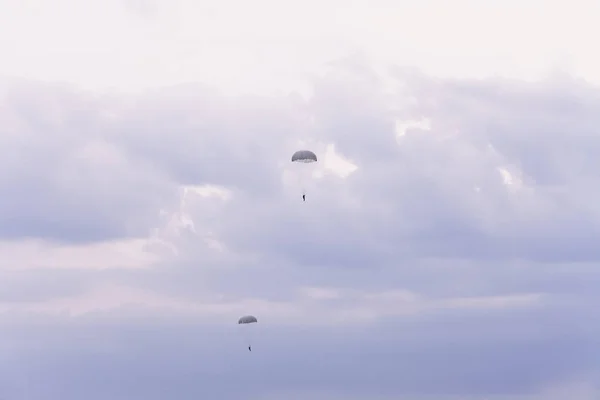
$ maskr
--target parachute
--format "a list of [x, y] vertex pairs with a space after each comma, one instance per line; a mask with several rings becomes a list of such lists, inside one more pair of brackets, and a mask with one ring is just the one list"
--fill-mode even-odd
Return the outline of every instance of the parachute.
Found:
[[307, 163], [318, 162], [316, 154], [311, 151], [307, 150], [300, 150], [295, 152], [292, 156], [291, 161], [294, 162]]
[[256, 317], [249, 315], [248, 316], [244, 316], [242, 317], [238, 320], [238, 324], [243, 324], [256, 323], [258, 322]]
[[248, 350], [251, 351], [252, 341], [251, 332], [253, 325], [257, 323], [258, 321], [256, 317], [251, 315], [247, 315], [242, 317], [238, 319], [238, 325], [243, 328], [244, 332], [245, 340], [248, 346]]
[[294, 153], [291, 158], [292, 163], [297, 163], [298, 167], [298, 179], [302, 188], [302, 197], [305, 202], [306, 190], [306, 185], [308, 181], [312, 175], [312, 168], [305, 165], [299, 165], [302, 164], [312, 164], [318, 161], [317, 157], [315, 153], [309, 150], [299, 150]]

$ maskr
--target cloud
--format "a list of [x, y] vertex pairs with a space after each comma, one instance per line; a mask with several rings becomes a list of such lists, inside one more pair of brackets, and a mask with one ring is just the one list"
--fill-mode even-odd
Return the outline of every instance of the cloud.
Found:
[[159, 7], [159, 2], [156, 0], [123, 0], [123, 4], [127, 9], [135, 14], [145, 18], [156, 17], [158, 13]]
[[[445, 400], [456, 398], [541, 399], [574, 387], [582, 400], [597, 397], [598, 323], [593, 307], [600, 285], [594, 237], [600, 221], [595, 197], [598, 177], [593, 150], [598, 146], [598, 89], [575, 79], [559, 78], [532, 83], [499, 79], [451, 80], [434, 78], [415, 70], [392, 68], [385, 77], [360, 56], [332, 64], [325, 73], [313, 79], [311, 95], [229, 96], [203, 85], [179, 85], [136, 95], [93, 95], [63, 86], [19, 81], [5, 87], [2, 110], [1, 253], [3, 261], [0, 307], [4, 333], [0, 340], [0, 353], [7, 362], [2, 389], [9, 395], [36, 398], [166, 398], [263, 398], [303, 396], [318, 398], [415, 398]], [[296, 148], [313, 148], [320, 160], [301, 185], [289, 157]], [[255, 350], [249, 355], [235, 320], [248, 312], [259, 318]]]
[[28, 82], [18, 81], [5, 87], [2, 106], [3, 133], [1, 186], [5, 194], [0, 201], [3, 212], [0, 221], [0, 234], [3, 239], [24, 238], [40, 238], [74, 242], [85, 242], [143, 235], [152, 225], [156, 211], [175, 188], [163, 173], [155, 169], [151, 165], [131, 158], [123, 149], [108, 141], [105, 131], [111, 125], [104, 105], [90, 97], [59, 85], [38, 85]]
[[[445, 1], [429, 0], [420, 2], [356, 1], [350, 6], [337, 0], [304, 1], [293, 6], [272, 0], [248, 2], [236, 0], [218, 2], [189, 0], [114, 0], [82, 4], [78, 0], [33, 1], [26, 3], [3, 0], [0, 26], [0, 52], [5, 55], [0, 70], [0, 75], [25, 76], [46, 80], [65, 80], [96, 89], [137, 90], [186, 82], [207, 81], [236, 92], [278, 92], [283, 88], [296, 87], [303, 74], [320, 69], [323, 63], [359, 48], [382, 62], [416, 66], [438, 76], [480, 77], [494, 75], [534, 79], [558, 66], [595, 82], [600, 82], [600, 64], [594, 44], [589, 38], [600, 36], [597, 20], [600, 15], [600, 7], [591, 0], [575, 0], [548, 5], [546, 1], [483, 4], [469, 0], [455, 0], [450, 8]], [[14, 46], [14, 37], [19, 37], [19, 46]], [[532, 20], [537, 29], [531, 30]]]

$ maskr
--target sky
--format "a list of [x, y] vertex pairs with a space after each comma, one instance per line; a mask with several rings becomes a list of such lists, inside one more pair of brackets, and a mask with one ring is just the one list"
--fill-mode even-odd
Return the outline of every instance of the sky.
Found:
[[[0, 398], [31, 400], [243, 399], [254, 400], [597, 400], [600, 396], [600, 318], [595, 306], [600, 300], [600, 201], [600, 60], [594, 38], [600, 37], [598, 1], [492, 1], [312, 0], [294, 4], [270, 0], [244, 1], [158, 0], [23, 1], [0, 0], [0, 360]], [[236, 320], [247, 313], [259, 318], [251, 334], [252, 353]], [[315, 165], [291, 165], [292, 152], [310, 148], [320, 159]]]

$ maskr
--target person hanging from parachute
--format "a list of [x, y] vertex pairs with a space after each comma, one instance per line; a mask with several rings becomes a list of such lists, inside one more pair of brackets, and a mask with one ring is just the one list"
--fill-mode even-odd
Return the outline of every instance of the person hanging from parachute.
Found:
[[[296, 163], [309, 164], [317, 162], [317, 157], [315, 153], [311, 151], [307, 150], [299, 150], [294, 153], [291, 158], [291, 162]], [[303, 186], [303, 191], [302, 198], [305, 203], [306, 200], [306, 192]], [[301, 183], [304, 184], [304, 182]]]
[[[258, 322], [256, 317], [255, 317], [251, 315], [241, 317], [238, 321], [238, 325], [244, 326], [248, 325], [248, 328], [252, 326], [248, 324], [254, 324]], [[251, 353], [252, 349], [250, 341], [250, 338], [248, 338], [248, 349]]]

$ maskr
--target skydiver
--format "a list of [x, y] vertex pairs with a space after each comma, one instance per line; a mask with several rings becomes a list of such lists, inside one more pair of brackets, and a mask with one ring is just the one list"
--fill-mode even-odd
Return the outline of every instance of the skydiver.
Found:
[[305, 201], [305, 194], [302, 195], [303, 201]]
[[251, 352], [252, 350], [251, 351], [251, 346], [248, 346], [249, 351]]

